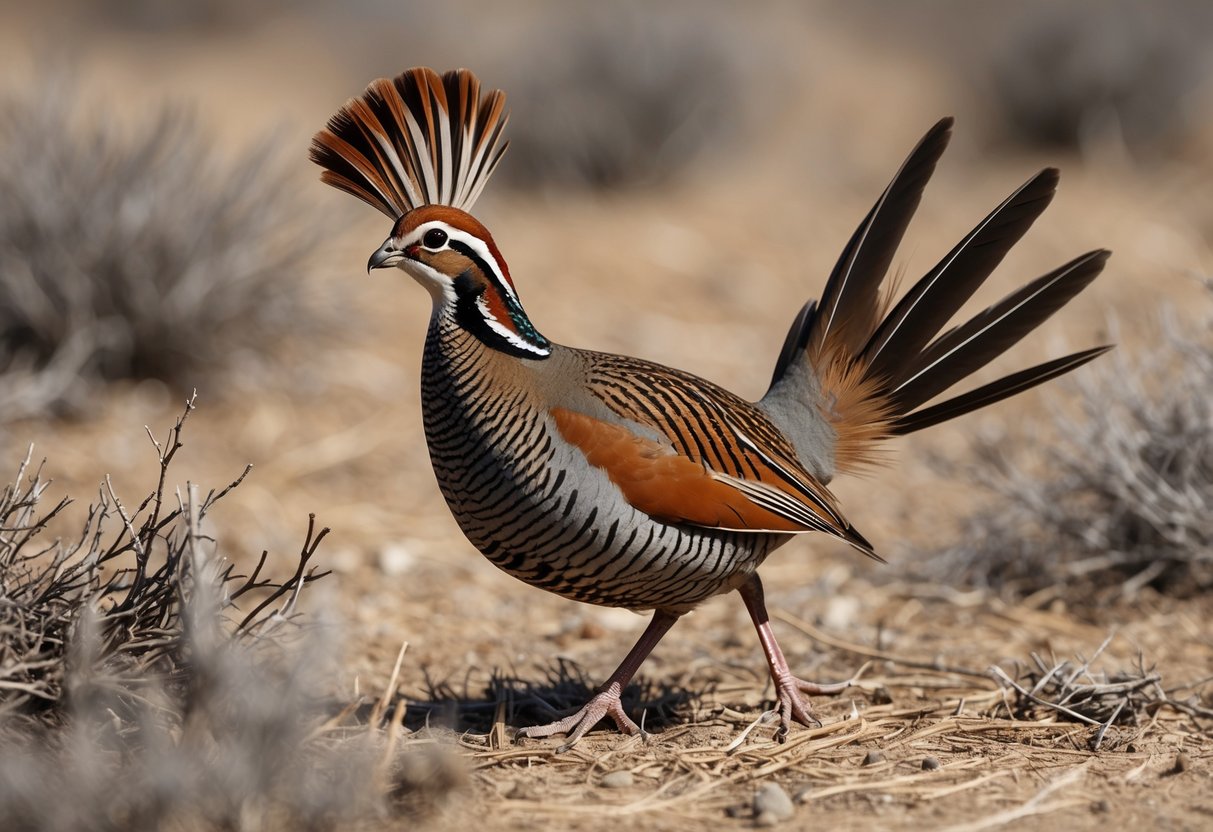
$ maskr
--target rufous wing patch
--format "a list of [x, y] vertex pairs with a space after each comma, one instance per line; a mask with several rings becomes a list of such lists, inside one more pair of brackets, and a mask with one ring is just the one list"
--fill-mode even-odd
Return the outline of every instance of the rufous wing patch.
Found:
[[726, 481], [714, 476], [704, 465], [678, 453], [669, 446], [638, 435], [625, 426], [610, 423], [565, 408], [553, 408], [551, 414], [562, 437], [583, 452], [589, 464], [603, 470], [632, 506], [659, 520], [726, 529], [792, 533], [808, 531], [808, 527], [756, 505]]

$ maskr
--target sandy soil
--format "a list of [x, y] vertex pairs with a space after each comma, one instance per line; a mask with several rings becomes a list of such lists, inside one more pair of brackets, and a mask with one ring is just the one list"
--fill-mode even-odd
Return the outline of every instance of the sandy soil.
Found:
[[[381, 217], [364, 210], [333, 242], [318, 279], [339, 284], [354, 310], [343, 338], [288, 349], [279, 384], [201, 390], [177, 476], [219, 486], [253, 462], [251, 478], [212, 516], [225, 548], [240, 558], [265, 548], [285, 558], [299, 546], [309, 511], [334, 530], [322, 558], [336, 573], [317, 594], [344, 619], [346, 652], [337, 691], [382, 691], [403, 641], [408, 643], [399, 684], [414, 728], [426, 720], [455, 728], [470, 783], [433, 822], [496, 828], [601, 828], [621, 822], [639, 830], [753, 826], [750, 799], [760, 783], [775, 780], [797, 799], [795, 827], [988, 829], [1028, 819], [1036, 828], [1203, 828], [1213, 824], [1213, 739], [1173, 711], [1109, 730], [1099, 753], [1087, 750], [1094, 728], [1048, 717], [995, 715], [1003, 694], [984, 671], [1040, 655], [1089, 655], [1115, 632], [1098, 666], [1111, 672], [1143, 660], [1172, 688], [1207, 677], [1213, 658], [1207, 625], [1213, 601], [1148, 598], [1111, 610], [1073, 612], [1060, 600], [1039, 608], [906, 583], [897, 564], [954, 537], [958, 518], [981, 498], [966, 482], [941, 480], [931, 458], [963, 459], [972, 433], [1014, 425], [1029, 436], [1053, 387], [899, 445], [894, 468], [836, 486], [850, 517], [894, 564], [881, 568], [815, 539], [788, 545], [763, 571], [779, 634], [793, 666], [810, 678], [842, 678], [872, 662], [854, 690], [819, 702], [824, 724], [777, 746], [766, 724], [739, 738], [770, 703], [760, 652], [738, 598], [716, 598], [676, 629], [641, 671], [644, 696], [631, 695], [633, 713], [646, 706], [653, 736], [647, 743], [600, 729], [567, 754], [554, 754], [555, 742], [508, 743], [508, 728], [539, 717], [532, 696], [558, 701], [576, 689], [576, 675], [552, 670], [557, 659], [573, 661], [590, 684], [610, 671], [644, 625], [636, 614], [567, 603], [500, 575], [463, 540], [436, 492], [421, 431], [417, 374], [429, 299], [393, 275], [364, 276], [361, 265], [386, 231]], [[803, 16], [781, 7], [762, 29], [782, 46], [783, 106], [750, 141], [672, 185], [603, 196], [493, 194], [482, 207], [535, 323], [555, 341], [635, 354], [699, 373], [752, 398], [760, 395], [792, 310], [820, 286], [844, 240], [914, 141], [940, 114], [958, 113], [956, 148], [945, 159], [903, 250], [908, 275], [925, 270], [1004, 195], [1046, 163], [1063, 167], [1063, 189], [1048, 214], [994, 277], [984, 300], [1085, 250], [1107, 245], [1116, 251], [1106, 277], [992, 373], [1105, 338], [1113, 315], [1123, 349], [1137, 350], [1155, 338], [1160, 301], [1187, 313], [1211, 262], [1213, 156], [1140, 168], [1113, 157], [1038, 157], [984, 146], [979, 111], [949, 68], [910, 46], [869, 48], [858, 28], [826, 10]], [[239, 28], [186, 33], [100, 29], [78, 51], [88, 84], [126, 115], [161, 99], [191, 100], [222, 142], [237, 146], [276, 124], [306, 178], [305, 143], [332, 110], [376, 73], [395, 72], [414, 60], [355, 22], [266, 17]], [[15, 426], [0, 442], [10, 460], [32, 440], [45, 455], [57, 489], [86, 499], [106, 472], [131, 496], [142, 492], [156, 463], [141, 426], [168, 429], [183, 393], [148, 383], [115, 387], [85, 419]], [[29, 74], [22, 46], [45, 33], [45, 21], [28, 16], [0, 34], [15, 83]], [[346, 198], [317, 184], [312, 195], [345, 222]], [[431, 44], [426, 60], [475, 66], [475, 54], [453, 47], [449, 61]], [[600, 778], [619, 769], [633, 772], [632, 785], [605, 789]], [[489, 689], [500, 673], [516, 681]]]

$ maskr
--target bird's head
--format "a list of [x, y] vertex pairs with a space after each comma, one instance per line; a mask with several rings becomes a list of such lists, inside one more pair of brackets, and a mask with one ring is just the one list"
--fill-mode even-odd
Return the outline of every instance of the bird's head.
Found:
[[473, 205], [507, 147], [502, 135], [507, 119], [504, 94], [494, 89], [483, 93], [476, 77], [465, 69], [440, 75], [427, 68], [414, 68], [394, 78], [372, 81], [363, 95], [344, 105], [314, 137], [310, 157], [325, 170], [321, 180], [366, 202], [395, 221], [390, 235], [368, 260], [368, 270], [397, 265], [425, 287], [434, 299], [432, 322], [455, 325], [495, 349], [524, 359], [546, 358], [552, 354], [551, 344], [535, 329], [522, 309], [506, 264], [487, 229], [466, 211]]
[[447, 206], [427, 205], [410, 211], [397, 220], [390, 235], [368, 260], [368, 270], [395, 266], [401, 268], [426, 288], [438, 303], [452, 302], [461, 294], [482, 294], [489, 288], [508, 296], [516, 296], [508, 268], [487, 229], [467, 212]]
[[433, 298], [435, 315], [450, 310], [463, 327], [497, 348], [525, 358], [541, 358], [550, 355], [550, 344], [532, 325], [521, 305], [506, 264], [487, 229], [466, 211], [443, 205], [427, 205], [408, 211], [396, 221], [391, 234], [369, 259], [368, 270], [393, 266], [401, 268], [426, 288]]

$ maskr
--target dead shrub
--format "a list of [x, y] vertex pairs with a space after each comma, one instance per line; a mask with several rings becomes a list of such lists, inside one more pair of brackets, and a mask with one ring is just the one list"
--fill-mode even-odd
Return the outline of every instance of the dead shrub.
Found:
[[1139, 0], [1098, 0], [1075, 3], [1035, 3], [1022, 7], [1007, 36], [991, 49], [984, 68], [991, 94], [985, 99], [994, 108], [1005, 135], [1026, 145], [1081, 149], [1095, 143], [1118, 142], [1137, 152], [1150, 152], [1171, 146], [1189, 126], [1193, 111], [1184, 98], [1209, 80], [1212, 67], [1206, 46], [1213, 19], [1206, 4], [1189, 0], [1146, 2]]
[[206, 514], [240, 484], [243, 475], [219, 491], [169, 490], [168, 476], [192, 402], [162, 444], [156, 444], [161, 469], [155, 488], [136, 506], [125, 505], [106, 482], [77, 536], [39, 543], [68, 502], [42, 507], [48, 484], [27, 457], [0, 496], [0, 798], [0, 828], [11, 830], [240, 829], [324, 829], [397, 811], [416, 817], [433, 808], [462, 782], [442, 746], [429, 741], [419, 753], [399, 743], [402, 706], [391, 712], [387, 695], [365, 723], [348, 720], [361, 702], [342, 707], [333, 701], [333, 628], [297, 616], [301, 595], [322, 575], [310, 564], [325, 533], [310, 522], [293, 574], [284, 581], [265, 577], [266, 554], [246, 576], [221, 557]]
[[[561, 15], [555, 7], [540, 15], [532, 29], [533, 46], [485, 78], [508, 92], [512, 114], [509, 130], [510, 149], [498, 175], [506, 182], [525, 189], [549, 186], [600, 189], [656, 184], [675, 177], [701, 158], [726, 149], [743, 134], [763, 87], [753, 88], [746, 56], [762, 52], [738, 42], [739, 29], [725, 7], [682, 4], [660, 6], [628, 4], [588, 10], [577, 16]], [[746, 30], [747, 38], [756, 37], [752, 27]]]
[[1120, 349], [1076, 377], [1077, 412], [1056, 408], [1048, 458], [1033, 465], [1012, 437], [984, 437], [975, 444], [981, 461], [961, 475], [977, 479], [997, 496], [992, 505], [964, 521], [963, 543], [922, 559], [920, 567], [931, 580], [987, 588], [1018, 597], [1044, 591], [1080, 605], [1116, 597], [1130, 597], [1143, 587], [1181, 596], [1213, 590], [1213, 342], [1206, 327], [1189, 332], [1173, 321], [1166, 321], [1164, 344], [1152, 352], [1133, 356]]
[[230, 161], [213, 150], [213, 140], [184, 108], [162, 107], [143, 125], [118, 125], [102, 103], [86, 102], [73, 75], [61, 72], [0, 100], [0, 420], [46, 415], [57, 410], [83, 408], [97, 382], [128, 378], [156, 378], [186, 391], [242, 365], [272, 364], [278, 344], [297, 333], [323, 331], [330, 314], [305, 279], [325, 226], [307, 208], [295, 176], [270, 137]]

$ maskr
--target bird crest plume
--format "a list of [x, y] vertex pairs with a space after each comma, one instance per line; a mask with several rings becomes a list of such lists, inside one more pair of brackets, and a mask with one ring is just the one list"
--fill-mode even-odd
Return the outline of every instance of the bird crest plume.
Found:
[[509, 143], [501, 138], [508, 118], [502, 90], [481, 91], [479, 79], [465, 68], [440, 75], [430, 68], [413, 68], [392, 79], [374, 80], [362, 95], [347, 102], [312, 139], [310, 159], [325, 169], [321, 180], [362, 200], [394, 220], [418, 206], [437, 204], [468, 210], [477, 199]]

